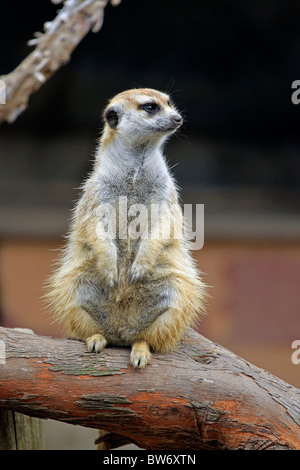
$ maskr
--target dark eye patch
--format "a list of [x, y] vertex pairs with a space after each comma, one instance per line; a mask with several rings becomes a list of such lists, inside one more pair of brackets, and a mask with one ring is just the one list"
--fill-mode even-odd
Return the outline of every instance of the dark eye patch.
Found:
[[159, 111], [160, 107], [155, 103], [151, 102], [147, 103], [146, 103], [139, 106], [139, 109], [143, 109], [145, 111], [150, 114], [153, 114]]

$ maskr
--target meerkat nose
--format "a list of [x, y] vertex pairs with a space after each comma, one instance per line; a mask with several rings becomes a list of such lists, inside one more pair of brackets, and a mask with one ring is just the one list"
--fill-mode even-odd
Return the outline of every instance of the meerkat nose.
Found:
[[171, 116], [173, 117], [171, 118], [175, 125], [178, 126], [182, 124], [183, 120], [180, 114], [177, 113]]

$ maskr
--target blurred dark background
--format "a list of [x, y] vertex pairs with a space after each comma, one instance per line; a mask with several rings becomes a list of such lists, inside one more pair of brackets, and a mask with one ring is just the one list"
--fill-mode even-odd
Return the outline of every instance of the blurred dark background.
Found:
[[[78, 187], [88, 173], [101, 128], [101, 113], [108, 99], [118, 92], [134, 87], [151, 87], [169, 92], [185, 117], [185, 125], [167, 145], [165, 153], [182, 190], [182, 201], [205, 204], [205, 243], [203, 249], [194, 253], [207, 282], [212, 286], [208, 317], [203, 322], [201, 332], [293, 384], [300, 386], [300, 366], [291, 363], [291, 342], [300, 337], [300, 304], [299, 291], [300, 269], [300, 223], [299, 216], [300, 194], [300, 106], [292, 103], [292, 82], [300, 79], [300, 4], [298, 0], [190, 1], [185, 4], [178, 0], [151, 1], [123, 0], [118, 7], [106, 6], [103, 28], [97, 34], [89, 33], [74, 51], [70, 62], [57, 72], [30, 100], [28, 109], [12, 124], [0, 125], [0, 275], [1, 323], [5, 325], [31, 327], [40, 334], [62, 334], [51, 323], [40, 299], [43, 285], [66, 232], [71, 208], [78, 195]], [[2, 6], [0, 37], [1, 51], [0, 74], [10, 73], [32, 50], [26, 44], [35, 31], [42, 31], [44, 22], [55, 18], [58, 7], [47, 0], [11, 1]]]

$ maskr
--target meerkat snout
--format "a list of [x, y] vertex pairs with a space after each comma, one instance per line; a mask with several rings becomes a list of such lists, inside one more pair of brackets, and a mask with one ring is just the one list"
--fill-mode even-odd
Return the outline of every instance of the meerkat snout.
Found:
[[182, 125], [183, 121], [183, 120], [180, 114], [178, 113], [175, 114], [171, 116], [171, 121], [173, 121], [173, 122], [176, 127], [176, 128]]

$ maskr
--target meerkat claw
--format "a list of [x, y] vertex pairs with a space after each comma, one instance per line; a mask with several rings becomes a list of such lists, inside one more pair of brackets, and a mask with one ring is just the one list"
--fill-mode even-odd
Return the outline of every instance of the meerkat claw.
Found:
[[118, 272], [117, 268], [110, 269], [106, 268], [104, 269], [103, 270], [103, 274], [109, 287], [112, 289], [116, 286], [118, 285]]
[[131, 352], [130, 359], [131, 365], [135, 368], [144, 369], [149, 362], [151, 357], [151, 354], [148, 345], [145, 341], [141, 341], [143, 342], [136, 343], [132, 346], [132, 350]]
[[86, 339], [86, 344], [89, 352], [94, 352], [99, 353], [104, 349], [107, 344], [107, 341], [105, 337], [101, 334], [96, 334], [92, 336], [91, 336]]
[[129, 275], [130, 284], [132, 284], [132, 282], [136, 282], [139, 279], [145, 275], [147, 268], [144, 266], [142, 266], [138, 263], [134, 262], [132, 266], [130, 276]]

